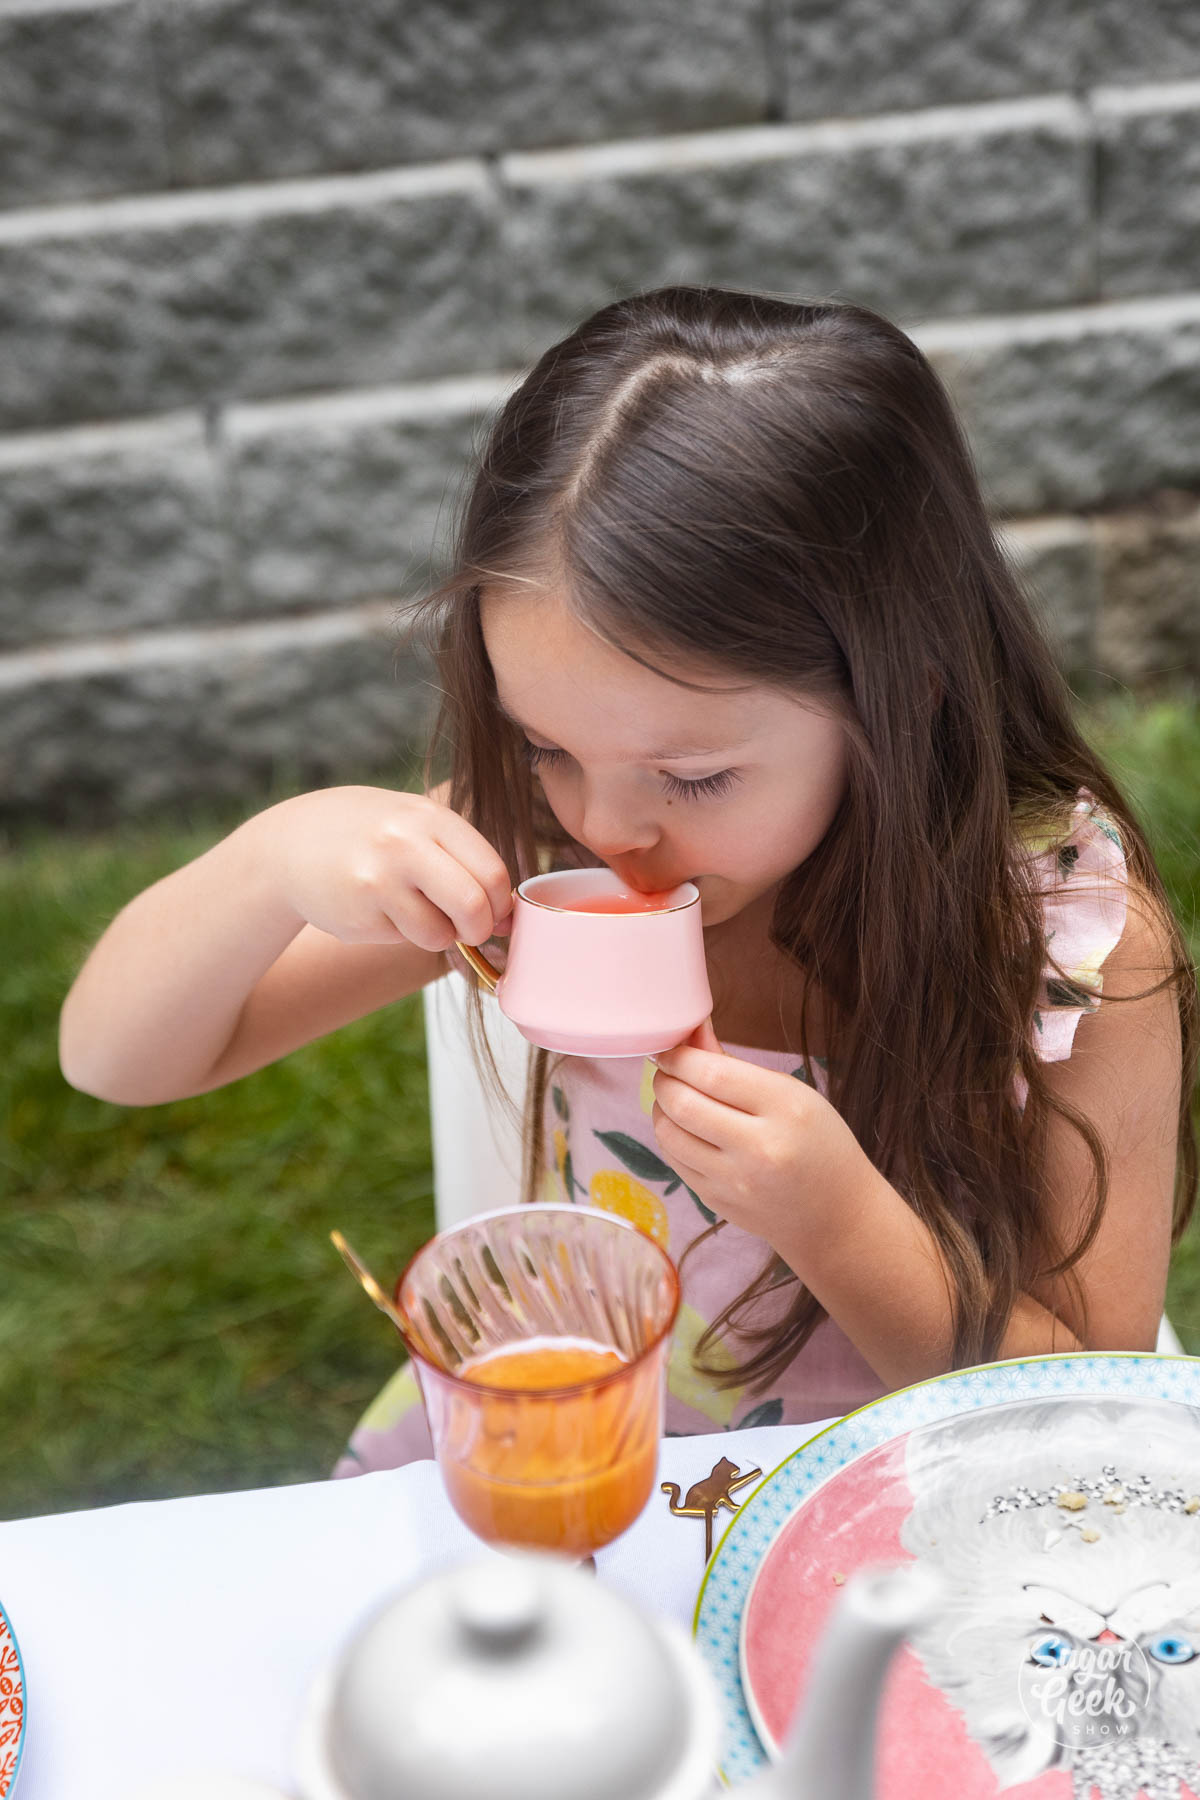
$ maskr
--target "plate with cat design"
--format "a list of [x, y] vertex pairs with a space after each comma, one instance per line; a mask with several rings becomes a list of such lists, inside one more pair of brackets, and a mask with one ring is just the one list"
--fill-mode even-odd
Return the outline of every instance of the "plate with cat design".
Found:
[[947, 1603], [898, 1653], [887, 1674], [878, 1724], [877, 1792], [887, 1800], [1200, 1800], [1200, 1359], [1119, 1353], [1046, 1356], [958, 1371], [884, 1397], [840, 1421], [803, 1446], [759, 1485], [729, 1526], [708, 1568], [697, 1605], [694, 1636], [720, 1692], [723, 1724], [721, 1775], [735, 1787], [773, 1761], [803, 1693], [810, 1661], [847, 1577], [861, 1567], [919, 1560], [940, 1576]]
[[23, 1666], [16, 1638], [6, 1614], [0, 1605], [0, 1800], [7, 1800], [13, 1795], [21, 1762], [25, 1733], [25, 1690]]

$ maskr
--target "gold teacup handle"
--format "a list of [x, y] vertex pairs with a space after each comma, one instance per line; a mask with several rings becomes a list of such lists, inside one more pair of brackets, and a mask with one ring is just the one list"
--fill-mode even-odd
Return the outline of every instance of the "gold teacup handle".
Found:
[[496, 993], [501, 974], [477, 948], [456, 940], [456, 947], [470, 965], [480, 980], [492, 995]]

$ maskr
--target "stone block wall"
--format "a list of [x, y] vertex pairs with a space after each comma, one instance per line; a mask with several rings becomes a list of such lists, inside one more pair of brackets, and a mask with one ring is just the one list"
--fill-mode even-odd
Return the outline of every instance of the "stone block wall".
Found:
[[68, 818], [138, 810], [204, 795], [253, 795], [280, 768], [316, 780], [394, 764], [426, 728], [431, 684], [395, 629], [396, 602], [427, 580], [486, 417], [546, 343], [616, 294], [674, 279], [854, 298], [898, 317], [934, 359], [957, 398], [1005, 542], [1041, 595], [1072, 677], [1149, 687], [1200, 675], [1200, 14], [1190, 0], [629, 0], [202, 0], [0, 0], [0, 812]]

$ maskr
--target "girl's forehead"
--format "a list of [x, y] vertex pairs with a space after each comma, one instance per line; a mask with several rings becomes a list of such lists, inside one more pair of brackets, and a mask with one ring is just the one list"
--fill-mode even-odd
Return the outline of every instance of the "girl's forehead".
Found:
[[572, 612], [560, 596], [542, 590], [507, 588], [480, 596], [481, 627], [502, 707], [522, 723], [537, 729], [540, 717], [596, 721], [612, 714], [627, 723], [632, 708], [652, 716], [655, 724], [707, 721], [709, 732], [746, 723], [768, 691], [735, 674], [684, 656], [653, 652], [653, 668], [612, 644]]
[[501, 708], [525, 731], [584, 759], [643, 762], [740, 754], [766, 757], [804, 755], [842, 729], [833, 707], [816, 696], [755, 682], [738, 671], [656, 651], [647, 658], [652, 668], [610, 643], [573, 612], [560, 596], [531, 586], [481, 595], [481, 626]]

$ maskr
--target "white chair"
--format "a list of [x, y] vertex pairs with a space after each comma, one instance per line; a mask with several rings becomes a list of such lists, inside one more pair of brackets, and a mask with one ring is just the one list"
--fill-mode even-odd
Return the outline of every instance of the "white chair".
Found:
[[[520, 1198], [520, 1138], [513, 1122], [486, 1091], [478, 1073], [467, 1034], [467, 983], [453, 972], [423, 989], [433, 1157], [436, 1223], [440, 1231], [476, 1213], [517, 1204]], [[520, 1108], [524, 1100], [529, 1046], [492, 998], [483, 997], [487, 1036], [505, 1087]]]
[[[436, 1221], [439, 1231], [480, 1211], [517, 1204], [520, 1197], [520, 1141], [513, 1123], [486, 1092], [478, 1074], [466, 1031], [467, 984], [458, 974], [450, 974], [425, 988], [423, 993], [433, 1152]], [[524, 1101], [529, 1046], [492, 998], [484, 997], [486, 1029], [506, 1089], [520, 1107]], [[1155, 1351], [1166, 1356], [1184, 1354], [1178, 1337], [1165, 1314], [1159, 1328]]]
[[1182, 1345], [1175, 1331], [1165, 1313], [1160, 1323], [1155, 1349], [1159, 1355], [1180, 1355], [1184, 1354]]

